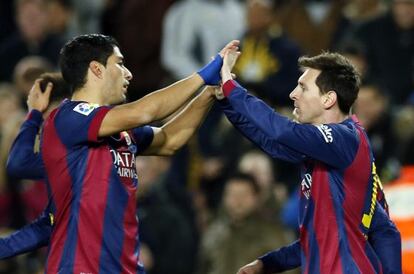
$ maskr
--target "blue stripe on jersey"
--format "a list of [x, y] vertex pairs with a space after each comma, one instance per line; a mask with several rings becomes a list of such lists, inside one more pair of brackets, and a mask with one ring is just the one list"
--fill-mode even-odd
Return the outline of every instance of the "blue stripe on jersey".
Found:
[[[51, 225], [54, 225], [56, 212], [56, 206], [53, 195], [52, 194], [52, 189], [49, 181], [47, 177], [45, 175], [44, 182], [45, 184], [47, 189], [48, 199], [48, 203], [47, 207], [48, 209], [48, 213], [54, 215], [52, 216], [53, 220], [53, 224], [52, 222]], [[50, 219], [50, 214], [49, 217]]]
[[[116, 203], [106, 202], [106, 206], [104, 216], [104, 223], [101, 254], [99, 262], [99, 273], [105, 274], [108, 273], [121, 273], [122, 269], [121, 263], [122, 247], [118, 244], [123, 242], [124, 236], [124, 231], [123, 227], [124, 223], [124, 215], [119, 213], [124, 213], [128, 202], [128, 195], [122, 183], [119, 182], [119, 178], [116, 170], [112, 168], [109, 188], [107, 197], [107, 201], [117, 201]], [[117, 227], [117, 231], [110, 230], [109, 228], [112, 228]], [[112, 261], [108, 262], [108, 258], [112, 258]], [[111, 208], [107, 206], [111, 204]]]
[[146, 274], [144, 266], [139, 264], [138, 267], [137, 274]]
[[[75, 178], [79, 178], [83, 179], [86, 171], [88, 157], [80, 157], [80, 154], [88, 153], [87, 147], [82, 148], [83, 151], [79, 153], [67, 153], [67, 163], [76, 163], [76, 165], [68, 166], [70, 177], [71, 175], [72, 193], [72, 198], [73, 202], [71, 203], [70, 214], [71, 218], [69, 219], [67, 231], [68, 234], [65, 243], [60, 264], [58, 269], [64, 269], [70, 272], [74, 272], [73, 271], [75, 256], [76, 247], [78, 239], [78, 225], [79, 215], [80, 201], [82, 193], [83, 180], [81, 182], [72, 180]], [[78, 161], [82, 160], [82, 162]]]
[[[309, 257], [308, 259], [309, 265], [305, 267], [309, 270], [308, 273], [320, 273], [320, 255], [318, 243], [316, 238], [316, 234], [314, 231], [314, 223], [312, 222], [307, 222], [306, 225], [307, 232], [308, 238], [308, 243], [309, 247], [307, 256], [308, 255]], [[312, 200], [309, 200], [308, 207], [307, 211], [308, 210], [309, 210], [314, 213], [314, 204]]]
[[[381, 262], [378, 256], [373, 249], [369, 242], [367, 242], [365, 248], [365, 249], [367, 256], [372, 264], [373, 268], [375, 269], [376, 273], [383, 273]], [[396, 270], [395, 268], [394, 270]]]
[[[338, 225], [338, 234], [339, 250], [342, 269], [342, 273], [359, 273], [358, 268], [352, 256], [348, 254], [352, 254], [349, 245], [349, 241], [347, 237], [346, 229], [344, 219], [345, 221], [344, 210], [342, 206], [344, 199], [344, 184], [335, 184], [329, 183], [329, 186], [331, 194], [341, 194], [333, 198], [334, 206], [333, 206], [336, 217], [336, 221]], [[328, 179], [330, 183], [336, 181], [340, 182], [344, 182], [343, 174], [336, 173], [336, 175], [341, 176], [340, 178], [334, 178], [333, 173], [328, 173]]]

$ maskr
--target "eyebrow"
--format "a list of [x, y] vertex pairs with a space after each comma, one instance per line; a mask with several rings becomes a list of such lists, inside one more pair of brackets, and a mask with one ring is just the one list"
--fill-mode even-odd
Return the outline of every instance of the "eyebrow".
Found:
[[298, 81], [298, 84], [302, 87], [307, 88], [307, 85], [304, 83], [300, 81]]

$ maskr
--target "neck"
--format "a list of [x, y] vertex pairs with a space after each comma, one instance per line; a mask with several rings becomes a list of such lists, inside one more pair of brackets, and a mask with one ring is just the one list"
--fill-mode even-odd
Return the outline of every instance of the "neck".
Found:
[[339, 111], [337, 112], [329, 112], [325, 115], [315, 123], [313, 124], [327, 124], [336, 123], [340, 123], [349, 118], [349, 115], [346, 115]]
[[75, 91], [72, 96], [71, 100], [76, 101], [84, 101], [92, 104], [105, 105], [105, 102], [102, 97], [99, 88], [96, 88], [86, 86], [82, 88]]

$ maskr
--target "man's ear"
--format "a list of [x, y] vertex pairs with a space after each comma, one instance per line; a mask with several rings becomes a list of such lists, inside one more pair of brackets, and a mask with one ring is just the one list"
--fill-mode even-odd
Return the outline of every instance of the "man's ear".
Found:
[[89, 65], [89, 68], [94, 75], [99, 78], [102, 78], [103, 70], [103, 65], [100, 63], [96, 61], [91, 61]]
[[325, 109], [329, 109], [333, 106], [334, 106], [337, 101], [337, 93], [335, 91], [331, 90], [324, 94], [323, 97], [322, 102], [325, 108]]

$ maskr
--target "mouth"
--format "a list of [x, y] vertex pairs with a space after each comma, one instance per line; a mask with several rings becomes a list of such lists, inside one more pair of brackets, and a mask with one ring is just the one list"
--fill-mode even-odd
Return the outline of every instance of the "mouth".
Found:
[[300, 109], [296, 106], [294, 106], [294, 108], [292, 112], [292, 113], [295, 117], [299, 117], [298, 116], [300, 112]]
[[123, 91], [126, 93], [128, 89], [129, 84], [128, 80], [127, 82], [124, 82], [123, 87]]

